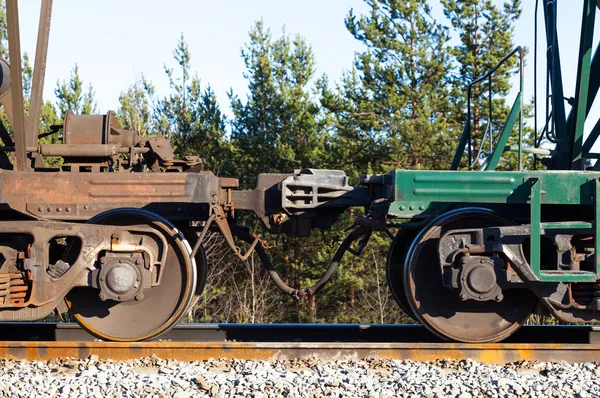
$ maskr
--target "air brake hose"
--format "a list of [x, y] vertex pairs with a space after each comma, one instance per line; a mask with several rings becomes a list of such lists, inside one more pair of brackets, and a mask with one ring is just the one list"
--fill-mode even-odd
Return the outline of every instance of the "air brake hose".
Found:
[[[351, 245], [355, 240], [371, 232], [363, 227], [359, 227], [352, 231], [341, 243], [323, 275], [312, 287], [303, 289], [295, 289], [287, 285], [280, 277], [273, 265], [261, 241], [256, 245], [255, 250], [268, 274], [278, 288], [286, 294], [298, 299], [307, 298], [313, 296], [320, 291], [336, 272], [339, 265], [345, 253], [349, 250]], [[255, 237], [247, 231], [239, 228], [232, 228], [232, 234], [247, 243], [251, 244], [255, 241]]]

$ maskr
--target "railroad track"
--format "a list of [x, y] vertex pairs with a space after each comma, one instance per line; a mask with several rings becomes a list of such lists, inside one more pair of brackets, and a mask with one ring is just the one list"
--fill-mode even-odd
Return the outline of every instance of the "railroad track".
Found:
[[166, 359], [174, 359], [190, 361], [224, 357], [229, 358], [263, 360], [317, 357], [326, 360], [370, 357], [422, 361], [449, 358], [458, 360], [469, 358], [486, 363], [505, 363], [525, 360], [551, 362], [561, 361], [574, 362], [586, 362], [597, 361], [600, 357], [600, 328], [587, 326], [525, 326], [507, 341], [499, 344], [467, 344], [447, 343], [436, 340], [420, 325], [271, 325], [207, 324], [181, 324], [158, 341], [139, 343], [113, 343], [97, 341], [75, 324], [33, 323], [0, 324], [0, 358], [11, 359], [42, 360], [61, 357], [72, 357], [83, 358], [93, 355], [103, 358], [118, 360], [130, 359], [154, 355]]

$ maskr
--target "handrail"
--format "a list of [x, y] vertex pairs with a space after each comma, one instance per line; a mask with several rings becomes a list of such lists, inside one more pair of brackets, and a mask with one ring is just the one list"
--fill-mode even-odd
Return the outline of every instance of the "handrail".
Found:
[[472, 88], [476, 85], [487, 79], [489, 83], [488, 92], [489, 92], [488, 105], [489, 120], [492, 120], [492, 75], [505, 63], [517, 53], [519, 56], [519, 69], [520, 85], [519, 92], [520, 96], [519, 103], [519, 160], [519, 170], [522, 170], [522, 156], [523, 152], [522, 145], [523, 121], [523, 101], [522, 97], [524, 82], [524, 52], [522, 47], [518, 46], [501, 60], [490, 70], [485, 74], [470, 83], [467, 88], [467, 118], [450, 170], [457, 170], [466, 146], [468, 153], [468, 168], [471, 169], [473, 160], [472, 155], [471, 130], [471, 98]]

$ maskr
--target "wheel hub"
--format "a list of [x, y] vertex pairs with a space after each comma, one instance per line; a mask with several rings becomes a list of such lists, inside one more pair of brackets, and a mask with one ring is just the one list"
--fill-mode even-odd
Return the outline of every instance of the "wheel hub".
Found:
[[107, 287], [113, 291], [117, 293], [122, 294], [128, 292], [131, 288], [132, 290], [135, 280], [134, 272], [132, 271], [131, 266], [127, 265], [128, 266], [118, 266], [111, 269], [108, 274], [107, 279]]
[[140, 260], [142, 257], [140, 253], [106, 253], [108, 254], [100, 259], [100, 270], [98, 274], [98, 283], [100, 290], [99, 296], [100, 300], [128, 301], [140, 296], [141, 291], [143, 287], [144, 272], [143, 261]]
[[461, 288], [460, 297], [463, 301], [470, 299], [480, 301], [487, 301], [492, 300], [501, 301], [503, 297], [502, 290], [498, 284], [495, 269], [495, 263], [491, 258], [478, 256], [466, 256], [460, 261], [462, 268], [460, 279], [460, 284]]

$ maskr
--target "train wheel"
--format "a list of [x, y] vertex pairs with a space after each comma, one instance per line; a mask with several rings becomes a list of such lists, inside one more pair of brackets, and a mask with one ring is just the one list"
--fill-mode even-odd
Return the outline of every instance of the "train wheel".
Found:
[[[202, 244], [194, 257], [197, 271], [197, 279], [195, 293], [190, 305], [190, 309], [198, 303], [204, 289], [206, 282], [208, 270], [208, 264], [206, 252], [203, 244]], [[184, 229], [181, 230], [186, 240], [189, 242], [190, 246], [194, 247], [199, 237], [195, 231]], [[191, 247], [190, 251], [191, 254]]]
[[114, 341], [139, 341], [153, 339], [164, 333], [174, 326], [186, 312], [195, 295], [197, 278], [195, 261], [190, 258], [191, 250], [183, 235], [166, 220], [156, 214], [137, 209], [118, 209], [103, 213], [91, 219], [89, 223], [109, 225], [139, 225], [150, 226], [165, 237], [168, 243], [168, 249], [160, 284], [144, 290], [143, 297], [139, 300], [117, 301], [100, 299], [98, 290], [90, 288], [75, 288], [67, 296], [66, 301], [72, 315], [83, 328], [100, 339]]
[[438, 242], [441, 235], [448, 230], [485, 227], [496, 225], [510, 225], [509, 221], [486, 209], [468, 208], [450, 212], [440, 216], [418, 234], [411, 246], [405, 262], [404, 286], [409, 305], [418, 320], [432, 332], [441, 338], [471, 343], [493, 342], [503, 340], [517, 330], [532, 312], [537, 302], [535, 295], [527, 289], [507, 289], [503, 291], [504, 297], [500, 302], [488, 301], [461, 300], [457, 291], [443, 287], [438, 256]]
[[407, 253], [419, 230], [400, 230], [394, 239], [389, 249], [386, 264], [387, 268], [386, 270], [387, 282], [393, 297], [400, 308], [405, 314], [414, 320], [417, 320], [407, 300], [403, 280], [403, 275], [404, 265]]

